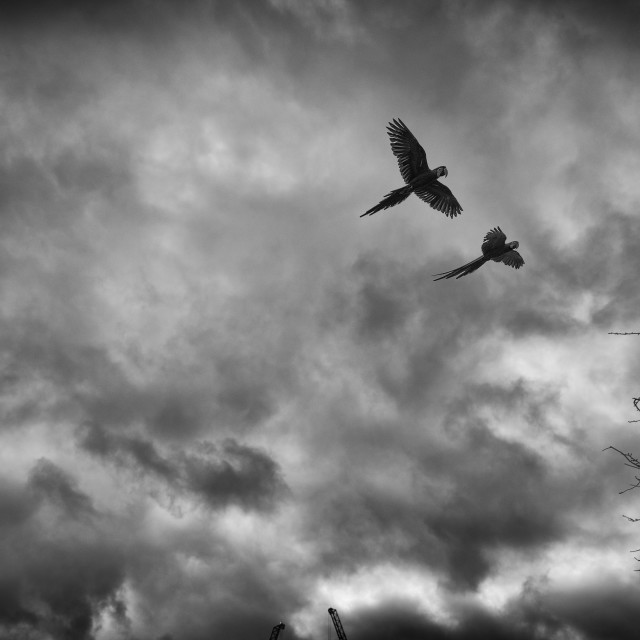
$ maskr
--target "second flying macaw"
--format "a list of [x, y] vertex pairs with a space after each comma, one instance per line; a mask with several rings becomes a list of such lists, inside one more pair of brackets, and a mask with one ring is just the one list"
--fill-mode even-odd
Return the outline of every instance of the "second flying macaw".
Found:
[[518, 270], [524, 263], [523, 257], [516, 250], [519, 246], [519, 241], [513, 241], [505, 244], [506, 236], [499, 226], [487, 232], [481, 247], [483, 255], [476, 259], [458, 268], [435, 275], [440, 277], [433, 279], [435, 281], [447, 278], [459, 278], [473, 272], [490, 260], [503, 263]]

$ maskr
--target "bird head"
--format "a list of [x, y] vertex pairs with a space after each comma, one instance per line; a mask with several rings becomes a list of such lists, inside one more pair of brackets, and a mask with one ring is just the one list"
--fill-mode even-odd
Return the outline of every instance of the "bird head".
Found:
[[517, 241], [513, 241], [509, 243], [510, 248], [513, 249], [517, 249], [519, 246], [519, 242]]
[[446, 167], [445, 166], [441, 166], [436, 169], [436, 176], [439, 178], [443, 176], [446, 177], [448, 176], [448, 171]]

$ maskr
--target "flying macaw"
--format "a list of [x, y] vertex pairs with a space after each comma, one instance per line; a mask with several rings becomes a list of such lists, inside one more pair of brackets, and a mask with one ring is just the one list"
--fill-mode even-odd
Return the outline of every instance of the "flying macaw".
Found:
[[459, 278], [473, 272], [490, 260], [503, 263], [518, 270], [524, 263], [523, 257], [516, 250], [519, 246], [519, 241], [513, 241], [505, 244], [506, 236], [499, 226], [487, 232], [481, 247], [483, 255], [476, 259], [460, 267], [444, 273], [434, 274], [439, 277], [433, 281], [454, 277]]
[[398, 204], [406, 199], [411, 193], [415, 193], [420, 199], [426, 202], [432, 207], [450, 217], [454, 217], [461, 213], [462, 208], [457, 200], [448, 187], [437, 180], [441, 177], [449, 175], [446, 166], [440, 166], [433, 170], [429, 168], [425, 151], [406, 125], [399, 119], [394, 119], [387, 127], [392, 151], [397, 159], [401, 175], [407, 185], [390, 192], [376, 205], [360, 216], [370, 215]]

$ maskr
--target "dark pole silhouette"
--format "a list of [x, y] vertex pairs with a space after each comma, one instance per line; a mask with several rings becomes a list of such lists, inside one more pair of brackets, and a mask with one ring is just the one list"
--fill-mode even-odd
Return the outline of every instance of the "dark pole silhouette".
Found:
[[280, 624], [274, 626], [271, 632], [271, 634], [269, 640], [277, 640], [279, 635], [281, 631], [285, 629], [285, 624], [282, 622], [278, 623]]
[[337, 611], [333, 608], [329, 608], [328, 611], [330, 616], [332, 620], [339, 640], [347, 640], [347, 637], [343, 627]]

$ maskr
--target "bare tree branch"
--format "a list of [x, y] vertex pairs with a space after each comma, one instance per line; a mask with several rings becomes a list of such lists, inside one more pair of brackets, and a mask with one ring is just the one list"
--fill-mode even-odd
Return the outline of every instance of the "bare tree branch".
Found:
[[640, 488], [640, 478], [639, 478], [636, 476], [637, 483], [635, 485], [631, 485], [626, 489], [622, 491], [619, 492], [619, 494], [622, 494], [628, 491], [636, 488]]
[[[612, 449], [625, 458], [625, 466], [640, 470], [640, 460], [631, 453], [625, 453], [613, 446], [610, 446], [602, 450]], [[640, 488], [640, 477], [636, 474], [635, 477], [636, 483], [624, 490], [618, 493], [621, 494], [636, 488]], [[609, 332], [609, 335], [640, 335], [640, 332]], [[636, 398], [633, 398], [633, 404], [636, 410], [640, 413], [640, 397]], [[640, 521], [640, 518], [633, 518], [626, 515], [622, 514], [624, 518], [633, 523]], [[640, 422], [640, 420], [628, 420], [628, 423], [633, 423]], [[640, 552], [640, 549], [630, 551], [633, 553]], [[640, 562], [640, 558], [634, 557], [637, 562]], [[634, 571], [640, 572], [640, 568]]]
[[624, 453], [615, 447], [611, 445], [602, 450], [603, 451], [608, 449], [612, 449], [617, 452], [624, 457], [627, 461], [626, 466], [629, 466], [633, 468], [640, 469], [640, 461], [633, 454], [629, 453]]

